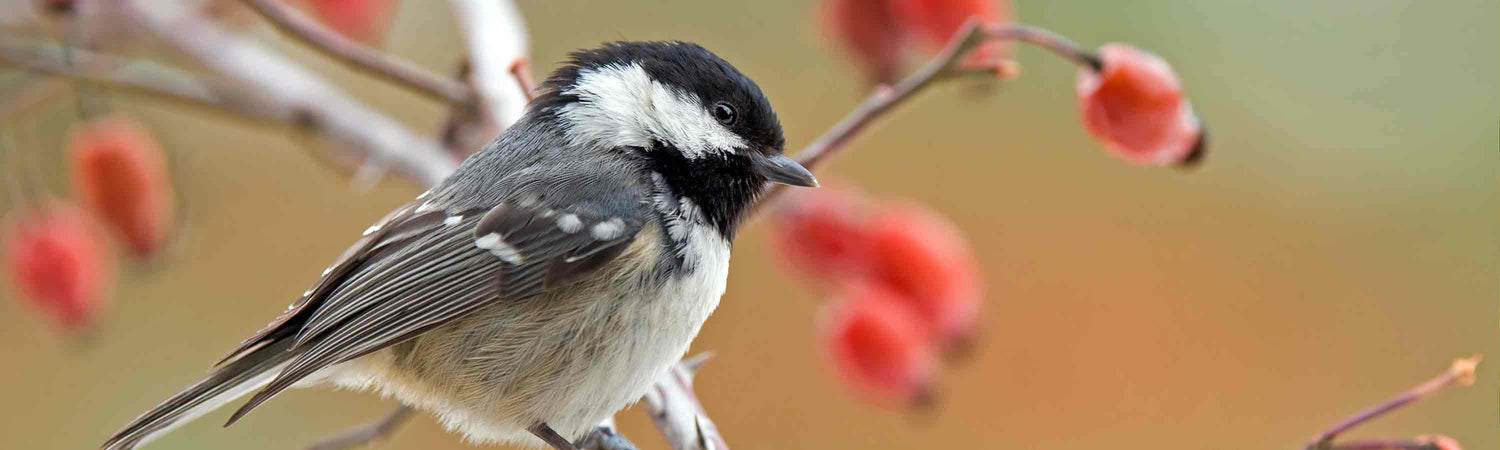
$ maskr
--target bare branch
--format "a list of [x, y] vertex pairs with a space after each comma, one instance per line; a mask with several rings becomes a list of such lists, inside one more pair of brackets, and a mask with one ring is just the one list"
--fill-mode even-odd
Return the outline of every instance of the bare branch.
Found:
[[437, 74], [346, 37], [280, 0], [240, 0], [258, 12], [279, 29], [307, 45], [354, 69], [375, 75], [437, 100], [458, 104], [473, 101], [473, 92], [469, 87], [450, 78]]
[[511, 72], [513, 63], [527, 59], [528, 38], [525, 26], [519, 12], [511, 0], [451, 0], [455, 15], [464, 29], [469, 51], [469, 59], [473, 73], [472, 82], [481, 99], [485, 116], [495, 124], [497, 130], [503, 130], [518, 119], [524, 111], [529, 93], [524, 91]]
[[703, 363], [706, 357], [701, 355], [683, 361], [672, 368], [664, 379], [658, 381], [645, 397], [648, 413], [673, 450], [728, 450], [727, 444], [697, 398], [693, 390], [693, 376]]
[[325, 438], [307, 447], [306, 450], [344, 450], [357, 448], [369, 445], [388, 438], [415, 413], [415, 409], [403, 404], [398, 406], [394, 410], [378, 420], [353, 428], [342, 433]]
[[1329, 428], [1310, 441], [1306, 448], [1310, 450], [1321, 449], [1344, 448], [1333, 446], [1333, 442], [1339, 435], [1360, 424], [1422, 399], [1450, 385], [1457, 383], [1473, 384], [1475, 370], [1481, 356], [1476, 356], [1455, 360], [1448, 370], [1436, 377], [1373, 407], [1357, 413], [1344, 421]]
[[[797, 153], [797, 159], [805, 167], [813, 171], [877, 119], [934, 83], [967, 73], [975, 68], [961, 66], [962, 57], [982, 43], [991, 40], [1013, 40], [1038, 45], [1083, 66], [1097, 69], [1099, 65], [1097, 57], [1082, 50], [1066, 38], [1044, 29], [1023, 25], [1010, 24], [1000, 25], [983, 25], [973, 20], [960, 30], [936, 56], [914, 73], [893, 86], [880, 86], [863, 102], [847, 114], [827, 132]], [[785, 187], [775, 186], [757, 206], [769, 204]], [[1012, 67], [1004, 65], [993, 69], [1001, 72], [1014, 71]]]
[[513, 62], [509, 71], [515, 79], [525, 95], [527, 101], [534, 99], [536, 95], [537, 85], [531, 73], [530, 64], [528, 60], [523, 57]]
[[[475, 102], [462, 105], [452, 106], [441, 128], [440, 140], [450, 154], [460, 160], [484, 147], [498, 135], [500, 130], [493, 121], [489, 120], [482, 110], [483, 104]], [[466, 57], [460, 60], [456, 70], [456, 77], [469, 86], [473, 86], [474, 76], [469, 59]]]
[[[259, 100], [260, 96], [249, 95], [225, 85], [197, 79], [192, 75], [148, 61], [133, 60], [76, 48], [70, 49], [50, 43], [45, 44], [0, 36], [0, 63], [48, 75], [83, 80], [95, 86], [221, 111], [252, 119], [291, 122], [296, 115], [290, 111], [280, 111]], [[28, 111], [36, 103], [62, 93], [66, 87], [66, 83], [40, 83], [29, 88], [0, 109], [0, 118], [8, 119]]]
[[293, 62], [262, 48], [251, 40], [235, 36], [218, 28], [215, 24], [190, 14], [175, 14], [148, 0], [137, 0], [124, 10], [144, 29], [211, 69], [239, 82], [260, 94], [266, 102], [282, 106], [281, 110], [296, 111], [299, 120], [309, 122], [348, 144], [347, 148], [364, 152], [373, 160], [393, 165], [395, 169], [425, 185], [437, 184], [457, 166], [434, 141], [416, 135], [392, 119], [364, 106]]
[[1013, 40], [1038, 46], [1066, 59], [1077, 65], [1089, 68], [1097, 72], [1102, 70], [1103, 63], [1098, 56], [1083, 50], [1075, 43], [1060, 34], [1038, 27], [1014, 24], [988, 24], [980, 26], [980, 30], [987, 40]]
[[1339, 443], [1330, 447], [1331, 450], [1440, 450], [1431, 442], [1412, 440], [1370, 439], [1372, 440], [1356, 440]]

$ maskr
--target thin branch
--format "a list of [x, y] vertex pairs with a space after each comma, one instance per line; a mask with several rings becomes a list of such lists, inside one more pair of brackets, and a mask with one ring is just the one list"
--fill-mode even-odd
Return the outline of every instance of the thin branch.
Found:
[[346, 148], [366, 153], [367, 157], [384, 164], [391, 164], [397, 170], [425, 185], [437, 184], [457, 166], [435, 142], [415, 134], [394, 120], [357, 102], [333, 86], [293, 62], [262, 48], [251, 40], [239, 37], [220, 29], [217, 25], [191, 14], [174, 14], [148, 0], [136, 0], [125, 10], [144, 29], [204, 65], [258, 92], [266, 102], [281, 106], [280, 110], [295, 111], [298, 121], [308, 122], [347, 144]]
[[472, 71], [472, 82], [481, 99], [484, 116], [494, 124], [497, 130], [503, 130], [518, 119], [524, 111], [529, 93], [524, 91], [511, 72], [513, 62], [527, 58], [528, 37], [525, 25], [514, 3], [509, 0], [451, 0], [455, 14], [465, 32]]
[[1473, 383], [1476, 367], [1481, 357], [1477, 356], [1455, 360], [1448, 370], [1436, 377], [1394, 397], [1382, 403], [1357, 413], [1344, 421], [1329, 428], [1310, 441], [1306, 448], [1310, 450], [1335, 448], [1332, 444], [1339, 434], [1365, 422], [1422, 399], [1450, 385], [1457, 383], [1468, 385]]
[[415, 408], [402, 404], [385, 416], [377, 420], [329, 437], [316, 442], [305, 449], [307, 450], [345, 450], [363, 447], [388, 438], [415, 413]]
[[[94, 86], [181, 103], [191, 106], [226, 112], [247, 118], [261, 120], [291, 121], [295, 115], [289, 111], [281, 113], [259, 100], [259, 96], [249, 95], [222, 84], [197, 79], [192, 75], [148, 61], [141, 61], [80, 49], [66, 49], [56, 45], [35, 43], [12, 38], [0, 37], [0, 63], [47, 75], [85, 81]], [[27, 111], [37, 103], [62, 93], [67, 84], [54, 82], [35, 84], [0, 108], [0, 118], [8, 119]], [[74, 63], [70, 64], [64, 58], [71, 58]]]
[[536, 95], [537, 85], [531, 73], [529, 60], [523, 57], [518, 59], [513, 62], [509, 71], [515, 79], [525, 95], [527, 101], [533, 100]]
[[[1097, 70], [1100, 66], [1098, 57], [1083, 50], [1069, 40], [1053, 32], [1040, 28], [1017, 24], [985, 25], [972, 21], [962, 28], [936, 56], [914, 73], [892, 86], [880, 86], [863, 102], [847, 114], [828, 131], [797, 153], [798, 162], [810, 170], [814, 170], [836, 153], [874, 121], [936, 82], [951, 79], [972, 69], [961, 64], [963, 57], [982, 43], [993, 40], [1011, 40], [1037, 45], [1053, 52], [1077, 64]], [[766, 205], [783, 191], [785, 187], [777, 186], [772, 188], [760, 205]]]
[[941, 79], [958, 67], [959, 58], [983, 42], [984, 36], [977, 25], [970, 23], [935, 57], [916, 72], [893, 86], [879, 88], [862, 103], [816, 140], [798, 153], [798, 161], [810, 170], [818, 166], [871, 123], [894, 107], [930, 86], [933, 82]]
[[673, 450], [728, 450], [727, 444], [714, 423], [709, 417], [693, 391], [693, 376], [711, 354], [701, 354], [682, 361], [671, 369], [665, 378], [657, 382], [645, 397], [647, 410], [653, 421]]
[[1099, 57], [1082, 49], [1075, 43], [1060, 34], [1038, 27], [1013, 24], [989, 24], [981, 27], [983, 33], [987, 39], [996, 40], [1012, 40], [1035, 45], [1071, 61], [1077, 65], [1089, 68], [1097, 72], [1102, 70], [1103, 63]]
[[472, 101], [474, 93], [468, 86], [447, 77], [434, 73], [412, 63], [397, 58], [344, 36], [280, 0], [240, 0], [245, 4], [258, 12], [277, 28], [307, 45], [354, 69], [375, 75], [437, 100], [458, 104]]
[[[477, 102], [451, 107], [441, 129], [440, 140], [450, 154], [457, 159], [461, 160], [482, 148], [490, 142], [498, 135], [500, 130], [494, 121], [488, 119], [482, 109], [484, 105]], [[465, 57], [459, 61], [456, 71], [456, 78], [473, 87], [474, 75], [469, 58]]]
[[1431, 442], [1412, 440], [1371, 439], [1369, 440], [1358, 440], [1339, 443], [1330, 447], [1331, 450], [1441, 450]]

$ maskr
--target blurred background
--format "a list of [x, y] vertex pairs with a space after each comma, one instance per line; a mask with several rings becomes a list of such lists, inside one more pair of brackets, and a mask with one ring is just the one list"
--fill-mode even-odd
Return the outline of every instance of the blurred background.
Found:
[[[1198, 171], [1140, 168], [1112, 158], [1082, 131], [1073, 98], [1074, 67], [1030, 47], [1019, 51], [1024, 75], [987, 92], [967, 83], [942, 84], [892, 113], [820, 174], [881, 196], [919, 201], [951, 217], [967, 234], [983, 268], [987, 291], [981, 336], [972, 360], [945, 373], [939, 408], [923, 416], [880, 408], [863, 401], [833, 375], [814, 341], [813, 315], [824, 296], [773, 260], [763, 222], [751, 224], [738, 240], [728, 293], [692, 348], [718, 354], [698, 377], [697, 392], [730, 444], [739, 448], [1296, 448], [1328, 425], [1442, 371], [1454, 357], [1490, 354], [1474, 387], [1454, 389], [1356, 430], [1354, 437], [1404, 437], [1441, 432], [1476, 450], [1500, 447], [1497, 281], [1500, 147], [1500, 40], [1496, 1], [1208, 2], [1016, 1], [1018, 20], [1060, 31], [1087, 47], [1123, 40], [1170, 60], [1212, 134], [1208, 158]], [[84, 350], [68, 342], [4, 285], [0, 313], [0, 448], [93, 449], [119, 426], [200, 376], [220, 355], [282, 310], [363, 228], [422, 189], [394, 177], [362, 194], [320, 163], [292, 133], [222, 119], [166, 103], [122, 97], [109, 104], [146, 122], [167, 147], [185, 208], [187, 233], [158, 264], [122, 270], [104, 323]], [[771, 98], [786, 128], [789, 152], [814, 139], [865, 95], [860, 75], [817, 28], [815, 2], [585, 1], [521, 0], [539, 77], [572, 50], [612, 40], [676, 39], [700, 42], [754, 78]], [[148, 447], [161, 450], [294, 448], [386, 413], [394, 404], [370, 394], [301, 389], [270, 402], [233, 428], [221, 429], [227, 409], [190, 424]], [[446, 3], [402, 1], [383, 46], [392, 53], [445, 74], [466, 51]], [[446, 113], [443, 106], [339, 66], [258, 23], [247, 31], [317, 69], [361, 98], [419, 130], [436, 130]], [[64, 133], [77, 116], [72, 101], [60, 101], [23, 119], [21, 140], [61, 193]], [[467, 448], [424, 414], [379, 448]], [[647, 450], [665, 448], [639, 407], [619, 414], [625, 433]], [[7, 71], [0, 96], [15, 94], [21, 77]]]

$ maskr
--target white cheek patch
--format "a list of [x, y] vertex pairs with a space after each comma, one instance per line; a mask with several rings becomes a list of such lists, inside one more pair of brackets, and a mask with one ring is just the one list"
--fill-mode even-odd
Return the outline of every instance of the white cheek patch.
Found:
[[710, 152], [732, 153], [747, 146], [746, 142], [717, 121], [694, 94], [682, 92], [653, 80], [639, 64], [613, 65], [582, 72], [575, 86], [563, 93], [577, 96], [580, 101], [560, 108], [559, 115], [571, 124], [565, 133], [573, 143], [612, 147], [625, 146], [649, 147], [653, 139], [669, 142], [689, 159], [697, 159]]

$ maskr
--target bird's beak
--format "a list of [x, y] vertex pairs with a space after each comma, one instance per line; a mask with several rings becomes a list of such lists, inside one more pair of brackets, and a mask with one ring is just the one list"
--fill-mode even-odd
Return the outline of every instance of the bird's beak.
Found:
[[764, 155], [758, 155], [754, 158], [755, 170], [772, 182], [794, 186], [809, 187], [817, 187], [818, 183], [812, 173], [794, 160], [783, 155], [768, 156]]

